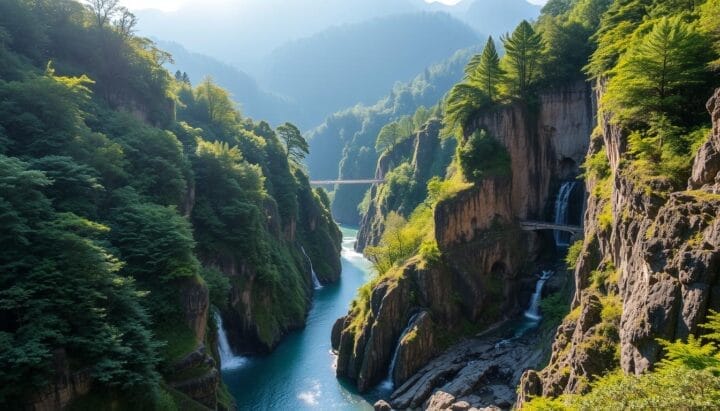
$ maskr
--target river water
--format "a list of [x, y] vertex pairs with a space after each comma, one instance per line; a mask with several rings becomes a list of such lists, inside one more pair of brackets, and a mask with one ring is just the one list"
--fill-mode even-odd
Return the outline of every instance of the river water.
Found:
[[352, 250], [358, 231], [341, 226], [343, 235], [342, 266], [342, 275], [339, 283], [325, 286], [315, 291], [313, 305], [309, 313], [306, 328], [287, 336], [270, 356], [239, 358], [230, 367], [222, 370], [223, 379], [237, 403], [239, 410], [372, 410], [370, 402], [357, 394], [353, 387], [336, 379], [334, 365], [336, 357], [331, 353], [330, 337], [332, 327], [336, 319], [346, 314], [350, 303], [356, 296], [357, 289], [370, 279], [371, 264], [360, 254]]

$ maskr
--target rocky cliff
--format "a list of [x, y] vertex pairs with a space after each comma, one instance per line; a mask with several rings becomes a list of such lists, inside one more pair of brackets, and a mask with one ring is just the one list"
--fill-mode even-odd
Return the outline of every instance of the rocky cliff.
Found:
[[440, 120], [431, 120], [419, 131], [414, 135], [397, 144], [381, 155], [378, 161], [375, 173], [375, 179], [385, 179], [402, 164], [407, 163], [410, 167], [410, 173], [409, 178], [411, 187], [400, 195], [388, 195], [388, 184], [374, 185], [370, 188], [367, 210], [362, 214], [360, 228], [357, 241], [355, 246], [357, 251], [361, 252], [368, 246], [377, 245], [384, 230], [385, 219], [390, 211], [395, 211], [406, 218], [427, 195], [427, 183], [434, 176], [443, 176], [447, 167], [450, 163], [455, 147], [454, 140], [441, 141], [440, 136], [441, 124]]
[[573, 302], [573, 310], [556, 332], [551, 362], [544, 370], [526, 372], [521, 383], [521, 402], [534, 395], [555, 396], [564, 393], [582, 393], [588, 389], [588, 382], [605, 371], [619, 367], [625, 372], [638, 374], [651, 369], [660, 357], [662, 351], [657, 339], [682, 339], [697, 333], [709, 310], [720, 308], [720, 286], [717, 275], [720, 264], [720, 229], [716, 217], [720, 209], [720, 173], [720, 89], [707, 104], [713, 123], [712, 135], [697, 153], [688, 185], [680, 188], [671, 181], [660, 179], [644, 181], [638, 179], [629, 163], [620, 159], [626, 157], [628, 135], [604, 117], [587, 156], [604, 156], [609, 166], [608, 175], [590, 178], [587, 185], [593, 194], [588, 201], [583, 249], [575, 271], [576, 295]]
[[230, 279], [231, 287], [229, 298], [229, 308], [221, 312], [230, 344], [237, 353], [268, 353], [278, 344], [286, 333], [304, 327], [306, 314], [310, 306], [313, 287], [312, 273], [313, 269], [321, 283], [331, 283], [337, 281], [340, 275], [340, 254], [341, 234], [329, 212], [329, 202], [324, 195], [312, 190], [305, 176], [301, 174], [297, 195], [299, 207], [298, 217], [280, 225], [281, 219], [275, 203], [270, 201], [266, 207], [267, 221], [262, 234], [256, 241], [264, 241], [272, 247], [269, 257], [279, 272], [269, 274], [284, 275], [279, 287], [268, 286], [267, 272], [260, 272], [255, 263], [233, 253], [208, 257], [205, 261], [206, 265], [215, 267]]
[[[456, 336], [480, 329], [517, 313], [524, 307], [534, 283], [526, 264], [537, 256], [540, 233], [522, 231], [518, 222], [526, 219], [549, 220], [555, 193], [560, 181], [578, 176], [578, 167], [587, 149], [588, 139], [594, 123], [591, 94], [586, 84], [579, 83], [574, 86], [542, 94], [538, 108], [530, 108], [519, 103], [490, 110], [477, 118], [473, 127], [486, 130], [506, 147], [512, 160], [512, 176], [489, 178], [438, 203], [434, 212], [434, 235], [442, 254], [438, 261], [412, 260], [383, 278], [373, 289], [364, 308], [362, 300], [356, 302], [347, 316], [337, 321], [333, 333], [333, 345], [339, 354], [337, 374], [355, 382], [362, 392], [388, 376], [389, 364], [397, 348], [397, 361], [392, 377], [396, 389], [445, 347], [449, 341], [440, 335]], [[377, 227], [361, 228], [377, 238]], [[385, 163], [380, 163], [379, 172], [384, 170]]]

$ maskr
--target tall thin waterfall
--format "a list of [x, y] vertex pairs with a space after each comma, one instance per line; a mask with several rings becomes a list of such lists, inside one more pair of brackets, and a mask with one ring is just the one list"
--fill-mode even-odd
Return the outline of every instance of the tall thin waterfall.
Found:
[[[555, 224], [564, 225], [568, 224], [568, 209], [571, 195], [578, 183], [574, 181], [566, 182], [561, 185], [555, 205]], [[554, 233], [555, 244], [559, 247], [565, 247], [569, 246], [569, 241], [568, 234], [564, 232], [556, 230]]]
[[406, 326], [403, 330], [398, 339], [391, 361], [388, 372], [388, 376], [381, 384], [383, 388], [391, 390], [395, 388], [394, 371], [396, 367], [401, 343], [406, 334], [410, 331], [410, 329], [414, 323], [415, 319], [419, 316], [420, 313], [415, 313], [409, 320]]
[[221, 364], [221, 369], [234, 369], [239, 367], [245, 363], [245, 358], [234, 355], [230, 346], [223, 324], [221, 316], [216, 311], [214, 318], [217, 326], [218, 338], [218, 348]]
[[548, 279], [552, 276], [553, 272], [551, 271], [543, 271], [541, 277], [537, 282], [535, 291], [531, 298], [529, 309], [525, 312], [525, 316], [530, 319], [538, 322], [541, 318], [540, 311], [540, 303], [542, 296], [542, 292], [544, 285]]
[[304, 247], [300, 247], [303, 254], [307, 260], [310, 266], [311, 270], [312, 280], [313, 284], [313, 288], [316, 290], [323, 288], [323, 287], [317, 276], [317, 275], [313, 268], [311, 259], [310, 259], [305, 250]]

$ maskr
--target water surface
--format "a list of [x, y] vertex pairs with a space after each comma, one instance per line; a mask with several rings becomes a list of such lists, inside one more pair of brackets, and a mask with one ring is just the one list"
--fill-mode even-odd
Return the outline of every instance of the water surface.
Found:
[[336, 358], [331, 352], [330, 337], [332, 327], [336, 319], [346, 314], [350, 303], [354, 298], [359, 287], [369, 280], [371, 265], [363, 256], [353, 250], [357, 230], [341, 227], [343, 235], [342, 274], [339, 284], [325, 286], [315, 291], [313, 305], [309, 313], [306, 328], [290, 335], [268, 356], [237, 359], [230, 368], [222, 369], [223, 379], [241, 410], [372, 410], [370, 402], [357, 394], [353, 387], [336, 379], [334, 366]]

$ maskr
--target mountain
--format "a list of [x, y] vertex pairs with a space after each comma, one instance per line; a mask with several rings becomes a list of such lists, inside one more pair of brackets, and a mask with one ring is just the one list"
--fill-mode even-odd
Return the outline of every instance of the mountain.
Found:
[[541, 6], [536, 5], [529, 3], [525, 0], [477, 0], [469, 4], [468, 8], [460, 18], [467, 23], [478, 30], [488, 34], [498, 35], [503, 34], [509, 31], [521, 20], [532, 20], [537, 19], [540, 14]]
[[316, 125], [326, 114], [359, 103], [369, 103], [376, 100], [398, 80], [410, 78], [431, 64], [447, 59], [454, 51], [477, 43], [478, 37], [471, 28], [444, 13], [413, 13], [380, 18], [357, 24], [332, 28], [311, 37], [289, 43], [273, 51], [266, 61], [267, 68], [265, 82], [274, 90], [279, 90], [303, 107], [302, 118], [317, 119]]
[[192, 84], [197, 84], [209, 75], [216, 83], [230, 92], [232, 99], [238, 103], [243, 114], [254, 118], [263, 119], [273, 124], [279, 124], [287, 118], [292, 117], [292, 113], [298, 111], [294, 105], [280, 97], [261, 89], [256, 80], [248, 74], [230, 65], [205, 55], [189, 51], [178, 43], [165, 41], [157, 41], [158, 46], [164, 50], [172, 54], [174, 62], [164, 65], [173, 73], [177, 70], [187, 73]]
[[237, 67], [254, 72], [261, 67], [257, 65], [268, 52], [291, 40], [313, 35], [332, 26], [356, 23], [369, 19], [393, 14], [417, 11], [419, 0], [311, 0], [288, 1], [284, 0], [259, 0], [227, 1], [209, 0], [205, 1], [191, 1], [176, 11], [142, 10], [136, 11], [140, 21], [139, 31], [143, 35], [176, 41], [193, 50], [224, 60]]
[[[378, 155], [375, 150], [375, 142], [378, 134], [384, 125], [406, 115], [412, 115], [421, 106], [434, 106], [463, 75], [463, 69], [470, 58], [478, 50], [472, 47], [457, 52], [447, 60], [429, 67], [411, 81], [396, 84], [388, 95], [381, 99], [373, 105], [358, 105], [338, 112], [328, 117], [323, 124], [310, 131], [307, 135], [311, 148], [311, 155], [306, 159], [312, 178], [365, 178], [372, 177]], [[356, 186], [340, 186], [335, 194], [332, 207], [333, 214], [337, 220], [356, 225], [359, 220], [357, 207], [363, 197], [366, 187]]]

